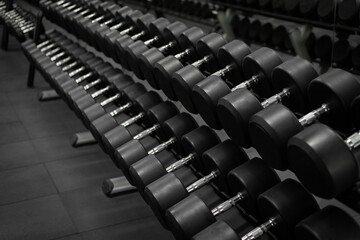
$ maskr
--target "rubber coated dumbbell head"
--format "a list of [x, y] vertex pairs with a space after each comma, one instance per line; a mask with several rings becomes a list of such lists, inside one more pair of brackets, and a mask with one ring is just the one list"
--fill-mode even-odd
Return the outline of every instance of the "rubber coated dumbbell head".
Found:
[[312, 124], [318, 119], [324, 121], [328, 118], [332, 118], [326, 121], [333, 126], [346, 125], [349, 130], [352, 126], [350, 106], [352, 101], [360, 92], [359, 85], [352, 75], [344, 71], [339, 71], [335, 70], [320, 76], [314, 80], [314, 84], [310, 83], [309, 90], [309, 98], [312, 108], [316, 109], [299, 119], [294, 112], [282, 105], [277, 104], [269, 107], [257, 113], [250, 119], [249, 126], [249, 130], [253, 145], [264, 159], [273, 167], [280, 170], [284, 170], [288, 169], [288, 161], [286, 155], [286, 146], [289, 138], [301, 131], [307, 126]]
[[[129, 64], [130, 68], [135, 74], [139, 79], [144, 79], [144, 76], [143, 76], [138, 64], [138, 56], [142, 53], [149, 49], [146, 43], [142, 41], [138, 40], [125, 48], [125, 57], [126, 57]], [[165, 39], [164, 41], [163, 33], [164, 29], [170, 24], [169, 20], [168, 20], [164, 18], [159, 18], [155, 20], [149, 25], [149, 30], [151, 34], [153, 37], [155, 43], [158, 43], [155, 45], [160, 45], [164, 44]]]
[[[132, 108], [131, 106], [132, 117], [121, 123], [117, 128], [120, 137], [124, 134], [128, 133], [128, 129], [126, 127], [132, 125], [137, 121], [133, 119], [141, 119], [142, 123], [146, 125], [149, 125], [149, 121], [145, 113], [149, 109], [161, 103], [162, 102], [162, 98], [155, 92], [154, 91], [150, 91], [138, 97], [132, 101]], [[101, 138], [104, 133], [103, 131], [99, 132], [96, 130], [98, 129], [92, 128], [96, 125], [91, 125], [90, 130], [95, 133], [98, 137], [98, 139], [102, 139]], [[110, 125], [109, 127], [105, 127], [103, 122], [103, 128], [110, 129]], [[112, 124], [114, 122], [111, 122], [111, 126]], [[109, 114], [112, 115], [114, 114]]]
[[[135, 101], [140, 97], [144, 96], [143, 100], [139, 98], [139, 102], [143, 103], [150, 108], [152, 106], [156, 105], [160, 98], [152, 93], [148, 93], [145, 87], [140, 83], [136, 83], [124, 88], [123, 90], [119, 89], [119, 93], [121, 96], [119, 103], [121, 105], [110, 112], [106, 112], [103, 108], [103, 115], [95, 120], [91, 122], [89, 129], [99, 141], [100, 146], [102, 147], [104, 151], [112, 155], [115, 147], [113, 148], [109, 146], [107, 141], [103, 141], [103, 135], [109, 131], [111, 131], [119, 125], [123, 123], [123, 117], [122, 113], [133, 107]], [[150, 102], [142, 101], [151, 98], [153, 99]]]
[[154, 89], [159, 89], [153, 74], [153, 70], [155, 63], [164, 58], [165, 58], [164, 54], [175, 54], [180, 51], [180, 47], [178, 43], [178, 40], [181, 34], [187, 29], [186, 25], [178, 21], [171, 24], [164, 29], [164, 38], [167, 43], [159, 48], [153, 47], [139, 55], [138, 64], [141, 72], [144, 77]]
[[274, 68], [282, 63], [282, 59], [275, 51], [268, 48], [262, 48], [245, 57], [243, 61], [243, 69], [245, 69], [244, 73], [245, 75], [245, 79], [249, 79], [256, 75], [260, 79], [266, 79], [263, 81], [259, 81], [259, 84], [254, 85], [253, 90], [258, 94], [263, 97], [270, 97], [273, 91], [273, 88], [269, 81], [266, 81], [271, 79], [271, 73]]
[[[188, 181], [191, 177], [192, 182], [196, 182], [196, 178], [190, 170], [189, 168], [185, 168], [172, 173], [166, 174], [166, 175], [148, 185], [144, 191], [145, 197], [149, 205], [152, 209], [154, 213], [165, 228], [169, 228], [165, 215], [167, 210], [178, 203], [183, 199], [187, 198], [190, 194], [185, 186], [192, 184]], [[192, 193], [194, 195], [199, 195], [211, 204], [218, 199], [217, 195], [213, 196], [214, 192], [210, 186], [205, 186]]]
[[[167, 174], [169, 172], [173, 172], [185, 165], [175, 165], [178, 167], [173, 169], [171, 164], [177, 164], [182, 161], [192, 164], [199, 169], [201, 165], [200, 161], [202, 157], [202, 153], [215, 145], [219, 143], [219, 139], [215, 132], [206, 126], [202, 126], [186, 134], [182, 137], [181, 142], [185, 150], [184, 159], [174, 161], [170, 164], [166, 165], [154, 156], [148, 156], [137, 162], [132, 165], [129, 170], [134, 180], [134, 184], [142, 191], [145, 187], [145, 186]], [[170, 180], [166, 180], [164, 184], [172, 184]], [[177, 191], [175, 187], [173, 187], [174, 193], [175, 195]], [[179, 181], [176, 178], [172, 180]], [[181, 188], [184, 185], [180, 185]], [[157, 183], [160, 185], [160, 182]]]
[[171, 81], [172, 74], [183, 67], [181, 60], [184, 61], [185, 56], [187, 61], [192, 62], [199, 58], [198, 57], [196, 49], [196, 44], [205, 34], [200, 28], [196, 27], [192, 27], [183, 32], [180, 36], [178, 41], [179, 41], [180, 48], [184, 51], [175, 56], [171, 55], [161, 60], [155, 64], [153, 72], [156, 82], [157, 86], [161, 88], [167, 97], [174, 101], [178, 100], [172, 86]]
[[[183, 135], [193, 130], [198, 126], [195, 120], [188, 114], [184, 113], [181, 113], [173, 117], [163, 123], [162, 127], [168, 139], [169, 145], [173, 144], [175, 151], [181, 154], [183, 152], [180, 140]], [[133, 140], [122, 146], [115, 151], [115, 161], [117, 165], [122, 169], [127, 172], [129, 167], [134, 163], [147, 156], [153, 147], [147, 148], [138, 141]], [[157, 154], [158, 152], [154, 153]]]
[[203, 200], [196, 196], [189, 196], [167, 210], [166, 217], [169, 226], [174, 235], [184, 239], [188, 239], [197, 233], [216, 221], [216, 217], [224, 213], [233, 206], [239, 202], [241, 202], [250, 197], [250, 199], [246, 202], [256, 201], [258, 196], [262, 193], [279, 183], [279, 178], [275, 172], [259, 159], [257, 158], [245, 163], [232, 171], [236, 171], [232, 176], [230, 183], [236, 184], [235, 189], [236, 189], [235, 196], [227, 201], [220, 204], [214, 208], [209, 208]]
[[359, 22], [359, 14], [360, 2], [356, 0], [345, 0], [340, 3], [339, 4], [338, 16], [340, 21], [344, 24], [353, 26], [357, 26]]
[[[183, 105], [189, 112], [193, 113], [197, 113], [197, 112], [192, 99], [191, 94], [192, 87], [197, 83], [206, 77], [199, 71], [198, 66], [188, 65], [174, 73], [172, 79], [173, 89], [176, 89], [175, 93], [177, 97]], [[199, 62], [204, 61], [205, 63], [201, 64], [200, 67], [211, 72], [219, 68], [219, 62], [217, 58], [217, 52], [220, 47], [226, 44], [224, 38], [219, 34], [215, 33], [211, 33], [198, 41], [197, 46], [197, 51], [200, 59]]]
[[318, 196], [325, 198], [330, 198], [334, 197], [343, 191], [351, 187], [357, 180], [359, 172], [358, 164], [347, 143], [335, 132], [325, 125], [319, 124], [314, 124], [296, 135], [289, 140], [288, 147], [288, 157], [290, 165], [290, 170], [292, 170], [303, 184], [313, 193]]
[[[287, 179], [261, 194], [258, 198], [258, 207], [263, 220], [269, 220], [263, 225], [263, 228], [259, 231], [266, 232], [269, 230], [273, 233], [280, 239], [293, 239], [294, 237], [296, 224], [320, 209], [313, 196], [307, 192], [305, 188], [299, 183], [291, 179]], [[252, 232], [241, 238], [244, 240], [254, 239]]]
[[351, 106], [351, 110], [352, 118], [357, 129], [358, 128], [360, 127], [360, 95], [359, 95], [352, 101]]
[[259, 195], [274, 186], [280, 182], [279, 178], [275, 171], [266, 164], [261, 158], [255, 158], [245, 163], [229, 172], [228, 177], [228, 185], [230, 186], [232, 194], [242, 193], [242, 192], [246, 193], [246, 197], [239, 203], [245, 210], [249, 214], [255, 217], [259, 217], [259, 213], [258, 208], [256, 202]]
[[[198, 233], [191, 238], [193, 240], [209, 240], [207, 239], [216, 240], [239, 240], [239, 233], [232, 228], [228, 223], [223, 220], [219, 220], [217, 221]], [[246, 226], [247, 225], [243, 225], [241, 229], [241, 230], [244, 234], [252, 229], [250, 225]], [[267, 240], [271, 238], [269, 238], [265, 237], [261, 239], [263, 240]]]
[[[218, 61], [220, 62], [221, 70], [199, 82], [192, 87], [192, 96], [195, 107], [208, 125], [216, 129], [220, 129], [221, 128], [216, 111], [216, 107], [219, 99], [231, 92], [226, 82], [218, 76], [224, 74], [226, 79], [235, 84], [238, 84], [244, 81], [242, 65], [244, 57], [251, 53], [249, 47], [244, 43], [238, 40], [234, 40], [220, 48], [218, 52]], [[223, 69], [224, 73], [220, 73]]]
[[310, 99], [310, 104], [312, 108], [316, 108], [325, 103], [329, 104], [329, 108], [334, 110], [321, 121], [328, 125], [329, 125], [336, 129], [347, 131], [351, 130], [353, 126], [350, 112], [351, 112], [351, 104], [355, 97], [357, 97], [360, 93], [360, 85], [354, 75], [340, 69], [335, 69], [321, 75], [310, 83], [308, 95]]
[[296, 235], [297, 239], [312, 240], [335, 239], [354, 240], [359, 239], [360, 235], [360, 228], [354, 219], [347, 213], [343, 210], [337, 207], [333, 206], [328, 206], [317, 212], [300, 222], [296, 227]]
[[101, 102], [97, 102], [83, 110], [81, 113], [82, 113], [82, 118], [86, 126], [89, 126], [91, 123], [93, 121], [107, 113], [106, 109], [106, 105], [103, 103], [109, 104], [108, 101], [111, 98], [115, 99], [115, 101], [119, 101], [119, 100], [122, 96], [120, 95], [122, 94], [117, 91], [122, 91], [135, 83], [133, 81], [129, 76], [125, 75], [123, 77], [117, 80], [113, 83], [114, 89], [114, 95], [107, 99]]
[[227, 180], [227, 174], [233, 169], [249, 160], [249, 159], [245, 151], [238, 146], [231, 140], [226, 140], [203, 153], [202, 158], [202, 162], [204, 166], [204, 174], [209, 174], [212, 172], [216, 172], [216, 177], [213, 181], [216, 186], [222, 191], [228, 194], [231, 194], [230, 187]]
[[164, 135], [161, 130], [161, 126], [163, 122], [178, 114], [179, 112], [178, 108], [172, 103], [168, 101], [166, 101], [149, 109], [147, 113], [147, 117], [149, 118], [150, 124], [146, 130], [138, 135], [134, 135], [128, 131], [124, 131], [123, 127], [115, 127], [111, 129], [108, 129], [108, 132], [104, 133], [101, 140], [105, 146], [108, 152], [112, 153], [116, 148], [120, 146], [133, 139], [140, 139], [145, 137], [149, 135], [156, 135], [162, 139], [164, 139]]

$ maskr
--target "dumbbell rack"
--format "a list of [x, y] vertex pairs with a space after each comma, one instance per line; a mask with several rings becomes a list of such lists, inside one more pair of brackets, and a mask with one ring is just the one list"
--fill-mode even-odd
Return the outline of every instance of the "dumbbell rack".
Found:
[[[225, 195], [221, 192], [219, 192], [219, 194], [226, 198], [227, 198], [229, 197]], [[251, 217], [250, 219], [249, 217], [249, 221], [252, 221]], [[29, 77], [31, 75], [29, 71]], [[201, 176], [200, 174], [199, 176]], [[34, 39], [34, 41], [35, 41], [35, 40]]]
[[168, 9], [152, 5], [151, 2], [144, 1], [140, 2], [135, 0], [125, 0], [127, 1], [120, 0], [115, 1], [122, 4], [127, 3], [129, 3], [142, 9], [147, 11], [152, 10], [156, 12], [159, 16], [164, 14], [168, 14], [176, 17], [181, 18], [200, 23], [204, 25], [213, 26], [217, 23], [216, 19], [209, 19], [205, 20], [202, 18], [175, 11], [169, 10]]
[[223, 6], [237, 10], [243, 11], [244, 13], [251, 14], [257, 14], [269, 17], [281, 19], [302, 24], [306, 24], [321, 28], [327, 29], [332, 31], [334, 30], [338, 30], [352, 34], [357, 34], [360, 32], [360, 28], [356, 27], [347, 26], [339, 23], [333, 24], [309, 19], [305, 18], [301, 18], [287, 15], [279, 13], [274, 13], [269, 11], [261, 10], [253, 8], [246, 7], [239, 4], [237, 5], [221, 2], [215, 0], [211, 0], [209, 1], [218, 4], [223, 5]]
[[[42, 19], [43, 15], [41, 11], [36, 11], [31, 7], [30, 9], [26, 10], [28, 12], [35, 16], [35, 27], [33, 31], [33, 40], [37, 42], [41, 33], [42, 28]], [[5, 50], [9, 49], [8, 48], [8, 43], [10, 31], [9, 27], [5, 24], [4, 23], [3, 30], [1, 44], [1, 48]], [[13, 0], [7, 0], [6, 3], [6, 7], [5, 11], [7, 12], [12, 10], [13, 8]], [[18, 6], [25, 9], [24, 7], [18, 4]]]

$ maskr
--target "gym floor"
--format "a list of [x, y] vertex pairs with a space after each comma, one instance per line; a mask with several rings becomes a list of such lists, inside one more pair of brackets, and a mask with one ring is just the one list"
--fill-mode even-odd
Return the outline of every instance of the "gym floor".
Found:
[[137, 240], [144, 239], [173, 239], [171, 234], [163, 229], [138, 193], [133, 193], [114, 198], [106, 198], [101, 190], [101, 184], [104, 179], [116, 177], [121, 174], [97, 145], [88, 146], [74, 149], [70, 146], [69, 141], [71, 134], [85, 130], [82, 124], [61, 100], [46, 102], [38, 102], [37, 97], [40, 90], [49, 89], [47, 84], [38, 73], [35, 79], [35, 87], [31, 89], [26, 87], [27, 72], [29, 65], [21, 50], [19, 43], [10, 36], [9, 51], [0, 50], [0, 231], [0, 240], [27, 239], [45, 240], [56, 239], [68, 240], [127, 239]]

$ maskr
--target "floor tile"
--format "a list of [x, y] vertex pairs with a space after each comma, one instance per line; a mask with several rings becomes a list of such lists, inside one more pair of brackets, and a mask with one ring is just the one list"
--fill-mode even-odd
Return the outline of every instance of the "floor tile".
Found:
[[146, 217], [152, 215], [151, 209], [147, 206], [138, 193], [125, 194], [125, 195], [114, 198], [107, 198], [102, 192], [100, 184], [99, 186], [94, 186], [63, 193], [60, 194], [64, 204], [75, 224], [77, 228], [80, 232], [87, 231], [103, 227]]
[[70, 144], [70, 134], [64, 134], [62, 135], [52, 136], [39, 139], [32, 140], [33, 144], [34, 144], [35, 148], [39, 155], [41, 160], [45, 162], [62, 159], [69, 158], [85, 156], [91, 154], [98, 153], [103, 150], [97, 145], [84, 146], [77, 148], [72, 147]]
[[174, 238], [171, 233], [163, 228], [155, 217], [149, 217], [147, 218], [141, 219], [104, 228], [96, 230], [83, 233], [82, 234], [84, 240], [96, 240], [100, 239], [113, 240], [125, 239], [138, 240], [170, 240]]
[[0, 207], [0, 239], [13, 240], [25, 239], [28, 240], [52, 239], [70, 235], [76, 233], [77, 231], [58, 196], [47, 196], [49, 197], [40, 198], [15, 204]]
[[27, 167], [3, 171], [0, 172], [0, 205], [2, 205], [21, 201], [50, 195], [58, 192], [57, 191], [45, 167], [42, 164], [38, 165]]
[[12, 102], [10, 100], [9, 95], [8, 93], [0, 92], [0, 106], [12, 106]]
[[16, 121], [16, 122], [7, 123], [3, 124], [0, 124], [0, 145], [3, 144], [18, 142], [30, 139], [25, 128], [21, 122], [20, 121]]
[[0, 124], [7, 123], [9, 123], [14, 122], [19, 120], [18, 116], [17, 115], [16, 110], [11, 106], [5, 106], [1, 107], [0, 105]]
[[67, 120], [69, 119], [63, 119], [59, 120], [49, 121], [45, 119], [40, 119], [42, 120], [28, 121], [23, 121], [23, 124], [29, 134], [30, 138], [34, 139], [48, 137], [66, 133], [70, 135], [77, 132], [84, 131], [85, 128], [84, 128], [83, 124], [79, 121], [74, 121], [73, 119]]
[[37, 164], [41, 162], [39, 157], [31, 141], [22, 141], [24, 142], [19, 142], [1, 145], [0, 146], [0, 154], [1, 158], [0, 165], [0, 171], [3, 170], [32, 165]]
[[115, 177], [120, 176], [121, 172], [115, 166], [107, 155], [103, 153], [100, 153], [62, 160], [54, 161], [46, 164], [46, 168], [47, 168], [59, 191], [62, 192], [80, 188], [88, 186], [100, 186], [103, 180]]
[[53, 239], [51, 240], [83, 240], [82, 236], [79, 234], [74, 234], [76, 235], [72, 235], [65, 237], [64, 237]]

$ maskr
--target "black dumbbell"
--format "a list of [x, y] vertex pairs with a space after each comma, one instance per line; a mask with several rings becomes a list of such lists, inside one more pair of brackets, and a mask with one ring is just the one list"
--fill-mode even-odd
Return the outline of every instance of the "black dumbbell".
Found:
[[[128, 97], [130, 97], [128, 93], [126, 96], [125, 102], [122, 98], [121, 100], [122, 95], [121, 94], [125, 89], [126, 88], [133, 84], [133, 80], [131, 78], [130, 81], [126, 81], [126, 85], [124, 85], [124, 82], [120, 82], [121, 86], [117, 85], [118, 81], [113, 82], [113, 85], [115, 82], [116, 86], [116, 90], [115, 94], [104, 100], [100, 102], [96, 102], [90, 106], [82, 110], [82, 116], [84, 120], [85, 118], [85, 122], [89, 123], [109, 112], [113, 111], [119, 107], [116, 103], [121, 101], [122, 100], [122, 112], [123, 112], [129, 109], [136, 110], [141, 110], [136, 108], [140, 107], [138, 106], [134, 106], [133, 104], [129, 104]], [[154, 102], [149, 99], [146, 100], [150, 102], [145, 103], [150, 105], [154, 103]], [[136, 95], [130, 96], [135, 98], [139, 96], [139, 94], [136, 90]], [[123, 106], [127, 104], [127, 108]], [[132, 99], [134, 98], [130, 98], [130, 102]], [[120, 111], [117, 112], [120, 113]], [[156, 99], [151, 99], [154, 100]]]
[[[246, 55], [250, 54], [250, 49], [245, 43], [239, 40], [235, 40], [226, 44], [218, 49], [217, 53], [217, 57], [210, 55], [206, 56], [213, 58], [213, 63], [209, 70], [212, 74], [207, 78], [194, 64], [185, 66], [185, 67], [174, 73], [172, 80], [173, 85], [179, 100], [183, 103], [184, 107], [192, 113], [196, 113], [202, 110], [203, 105], [195, 105], [195, 98], [193, 101], [192, 91], [193, 87], [199, 84], [201, 88], [203, 82], [208, 82], [212, 83], [212, 77], [218, 77], [232, 85], [243, 81], [242, 61]], [[213, 73], [216, 70], [220, 67], [221, 69]], [[208, 123], [211, 127], [215, 127], [213, 123], [213, 126]]]
[[273, 167], [280, 170], [284, 170], [288, 169], [288, 163], [286, 154], [287, 144], [289, 138], [300, 132], [306, 127], [312, 124], [319, 119], [338, 129], [344, 130], [353, 128], [351, 110], [352, 101], [360, 94], [360, 85], [353, 75], [340, 69], [336, 69], [328, 72], [314, 79], [309, 85], [307, 93], [312, 111], [299, 119], [295, 113], [300, 111], [292, 111], [283, 105], [279, 104], [271, 106], [255, 114], [249, 121], [249, 131], [253, 146], [257, 149], [260, 155]]
[[189, 239], [197, 233], [216, 221], [218, 217], [230, 209], [234, 206], [243, 202], [246, 207], [249, 208], [249, 212], [253, 213], [257, 211], [255, 204], [257, 197], [280, 182], [280, 179], [274, 170], [266, 165], [260, 158], [255, 158], [247, 162], [246, 162], [234, 169], [229, 174], [229, 184], [234, 191], [235, 195], [212, 209], [207, 206], [206, 202], [205, 202], [197, 196], [191, 195], [176, 204], [167, 210], [166, 217], [171, 232], [179, 239]]
[[[183, 50], [182, 42], [186, 41], [190, 42], [193, 41], [192, 36], [187, 36], [188, 33], [193, 33], [190, 31], [185, 31], [188, 29], [184, 23], [178, 22], [174, 22], [177, 24], [172, 24], [164, 29], [164, 35], [165, 41], [169, 41], [166, 44], [158, 48], [153, 47], [141, 53], [137, 59], [139, 68], [141, 72], [141, 76], [145, 78], [154, 89], [160, 89], [156, 82], [155, 78], [153, 74], [153, 70], [155, 63], [165, 58], [165, 56], [172, 54], [173, 55], [179, 53], [181, 49]], [[185, 37], [186, 39], [181, 39]]]
[[[116, 94], [124, 88], [130, 86], [133, 82], [133, 80], [127, 75], [123, 74], [122, 76], [126, 78], [125, 84], [124, 86], [122, 80], [120, 77], [119, 81], [115, 81], [113, 82], [109, 85], [106, 84], [98, 89], [94, 89], [94, 92], [92, 91], [83, 95], [78, 96], [77, 94], [73, 95], [73, 97], [77, 97], [78, 98], [74, 98], [73, 103], [75, 111], [80, 113], [87, 108], [97, 103], [97, 102], [101, 102], [106, 100], [110, 97], [114, 96]], [[105, 114], [106, 113], [100, 105], [98, 109], [99, 110]], [[120, 97], [122, 96], [118, 96], [117, 99]]]
[[322, 20], [328, 22], [333, 22], [334, 20], [334, 16], [336, 16], [336, 11], [339, 5], [338, 4], [342, 1], [338, 0], [334, 1], [335, 0], [319, 0], [318, 3], [317, 10], [317, 14], [321, 21]]
[[[149, 126], [151, 124], [149, 118], [146, 113], [150, 109], [156, 106], [164, 107], [164, 111], [166, 111], [165, 107], [168, 106], [156, 92], [151, 91], [129, 101], [128, 105], [133, 105], [127, 109], [131, 110], [126, 112], [131, 115], [131, 117], [122, 122], [120, 122], [118, 126], [116, 126], [119, 138], [124, 138], [124, 135], [137, 135], [145, 129], [141, 128], [136, 131], [130, 130], [134, 128], [133, 125], [138, 125], [137, 122], [141, 122], [141, 125], [145, 127]], [[105, 133], [104, 129], [112, 129], [113, 123], [116, 122], [115, 118], [113, 121], [108, 124], [102, 122], [100, 129], [98, 131], [98, 126], [99, 121], [92, 121], [96, 124], [91, 123], [90, 130], [93, 134], [98, 140], [98, 141], [102, 141], [102, 138]], [[84, 110], [84, 115], [88, 113], [88, 109]], [[95, 108], [89, 107], [93, 110]], [[103, 120], [104, 118], [99, 117]], [[126, 104], [122, 105], [125, 106]]]
[[182, 33], [179, 38], [179, 43], [182, 49], [182, 52], [180, 52], [175, 55], [170, 55], [160, 60], [154, 65], [153, 70], [154, 80], [156, 81], [156, 85], [162, 90], [169, 99], [176, 101], [178, 100], [171, 83], [172, 74], [183, 67], [183, 63], [188, 62], [194, 62], [199, 58], [196, 47], [197, 42], [206, 34], [198, 27], [192, 27]]
[[318, 75], [311, 63], [303, 59], [298, 58], [294, 58], [277, 66], [273, 72], [272, 79], [269, 83], [270, 86], [275, 89], [278, 93], [261, 102], [253, 93], [248, 90], [243, 88], [237, 89], [219, 100], [217, 108], [219, 119], [227, 134], [241, 146], [248, 147], [251, 145], [248, 129], [248, 122], [252, 115], [271, 105], [284, 101], [284, 103], [297, 111], [303, 112], [308, 109], [307, 94], [307, 89], [308, 83]]
[[[176, 35], [184, 30], [184, 25], [179, 22], [170, 23], [170, 21], [164, 18], [160, 18], [153, 22], [155, 23], [149, 26], [152, 37], [144, 41], [138, 40], [132, 43], [125, 47], [125, 56], [129, 64], [130, 68], [135, 74], [139, 79], [144, 79], [143, 73], [141, 71], [138, 64], [138, 59], [141, 53], [145, 52], [147, 50], [152, 46], [159, 47], [173, 40], [171, 37], [166, 35], [167, 32], [172, 32], [173, 35]], [[165, 28], [168, 30], [164, 32]]]
[[353, 51], [354, 48], [353, 43], [352, 43], [348, 40], [340, 40], [336, 41], [333, 47], [333, 61], [336, 65], [336, 67], [342, 68], [349, 69], [352, 67], [351, 63], [352, 63], [351, 59], [351, 55]]
[[358, 26], [359, 22], [359, 17], [360, 1], [356, 0], [343, 0], [343, 1], [339, 3], [337, 14], [339, 19], [342, 24], [353, 26]]
[[308, 18], [317, 18], [317, 12], [319, 0], [306, 0], [304, 1], [300, 1], [300, 5], [299, 10], [300, 8], [300, 13], [304, 16]]
[[105, 83], [109, 84], [116, 80], [116, 76], [121, 76], [122, 71], [118, 69], [114, 69], [112, 65], [106, 62], [93, 67], [90, 71], [80, 76], [78, 76], [74, 79], [67, 76], [67, 80], [63, 81], [60, 85], [61, 90], [68, 100], [72, 98], [70, 97], [75, 95], [80, 96], [85, 94], [91, 89]]
[[332, 62], [331, 61], [331, 53], [333, 48], [333, 44], [332, 37], [326, 34], [324, 35], [323, 35], [316, 40], [314, 48], [315, 48], [314, 51], [316, 58], [319, 58], [321, 62], [328, 63]]
[[[217, 135], [209, 127], [203, 126], [188, 133], [181, 138], [181, 142], [183, 146], [186, 153], [180, 160], [176, 159], [171, 159], [171, 161], [161, 162], [155, 155], [151, 155], [147, 156], [142, 159], [131, 165], [129, 171], [132, 177], [134, 185], [138, 188], [140, 193], [142, 193], [147, 185], [162, 177], [168, 173], [172, 173], [186, 165], [193, 163], [198, 170], [202, 170], [203, 168], [201, 161], [203, 153], [214, 146], [219, 143], [219, 139]], [[171, 176], [165, 178], [171, 179]], [[165, 181], [165, 184], [169, 183], [170, 182]]]
[[140, 132], [136, 132], [131, 129], [131, 127], [125, 127], [117, 124], [119, 123], [113, 120], [114, 124], [104, 124], [104, 117], [102, 117], [96, 120], [91, 124], [90, 128], [95, 128], [97, 133], [101, 135], [101, 141], [104, 145], [108, 153], [113, 157], [114, 150], [132, 139], [139, 140], [143, 138], [152, 134], [157, 136], [161, 139], [163, 139], [164, 135], [161, 130], [162, 123], [178, 114], [179, 114], [179, 109], [172, 103], [167, 101], [149, 109], [146, 113], [148, 119], [146, 122], [145, 129]]
[[[190, 239], [195, 240], [239, 240], [241, 237], [252, 229], [253, 229], [253, 226], [252, 226], [246, 222], [245, 224], [241, 221], [242, 220], [238, 218], [233, 221], [229, 220], [231, 221], [218, 220], [200, 232], [195, 235]], [[272, 240], [273, 238], [266, 234], [261, 237], [258, 239], [265, 240]]]
[[[67, 85], [69, 81], [74, 81], [72, 82], [78, 81], [83, 78], [83, 76], [87, 77], [91, 73], [99, 75], [111, 70], [112, 66], [108, 63], [104, 62], [101, 58], [96, 57], [91, 53], [87, 53], [89, 54], [84, 54], [77, 58], [79, 59], [73, 63], [74, 67], [69, 68], [65, 66], [63, 67], [55, 65], [48, 70], [45, 70], [49, 76], [49, 80], [53, 87], [56, 91], [65, 96], [65, 89], [62, 87], [66, 87], [67, 92], [70, 86]], [[95, 72], [99, 70], [99, 73]]]
[[309, 190], [316, 195], [327, 199], [332, 198], [351, 187], [357, 181], [359, 172], [358, 163], [357, 159], [352, 152], [359, 146], [359, 132], [355, 133], [345, 140], [337, 133], [333, 130], [326, 126], [321, 124], [314, 124], [292, 137], [288, 143], [288, 149], [289, 169], [294, 172], [299, 179], [305, 186]]
[[[133, 104], [132, 100], [143, 95], [146, 91], [143, 85], [139, 83], [134, 84], [132, 79], [126, 75], [122, 78], [126, 78], [124, 79], [116, 80], [109, 85], [91, 94], [87, 94], [75, 100], [74, 105], [77, 112], [81, 114], [81, 119], [84, 120], [85, 125], [89, 126], [91, 122], [100, 117], [104, 115], [109, 115], [113, 117], [117, 116], [129, 110], [133, 109]], [[105, 122], [102, 124], [109, 124], [109, 122]]]
[[297, 224], [296, 229], [296, 238], [299, 239], [314, 240], [335, 239], [354, 240], [360, 238], [360, 228], [352, 216], [351, 216], [343, 210], [337, 207], [333, 206], [328, 206], [315, 213]]
[[160, 144], [156, 141], [152, 140], [152, 137], [146, 137], [139, 140], [132, 140], [121, 146], [116, 149], [114, 154], [115, 158], [114, 161], [116, 166], [123, 170], [124, 175], [131, 179], [128, 171], [130, 166], [134, 163], [147, 156], [148, 155], [153, 155], [161, 153], [164, 150], [171, 147], [175, 152], [181, 155], [184, 155], [184, 150], [180, 140], [183, 135], [195, 129], [198, 125], [194, 119], [190, 115], [186, 113], [181, 113], [177, 115], [164, 122], [162, 126], [164, 132], [168, 140]]
[[248, 88], [253, 87], [258, 94], [262, 96], [269, 96], [272, 91], [272, 84], [269, 83], [270, 75], [271, 70], [282, 62], [278, 54], [274, 51], [267, 48], [262, 48], [245, 57], [241, 68], [246, 70], [245, 75], [250, 76], [250, 80], [244, 81], [232, 88], [229, 87], [228, 84], [223, 81], [217, 76], [211, 76], [195, 85], [192, 90], [192, 96], [195, 105], [204, 121], [212, 127], [218, 129], [222, 128], [220, 122], [217, 112], [217, 106], [219, 99], [233, 92], [237, 92], [237, 89]]
[[[165, 226], [167, 225], [165, 221], [165, 214], [168, 208], [176, 204], [187, 197], [191, 194], [207, 185], [211, 182], [215, 182], [222, 191], [228, 191], [228, 186], [225, 179], [229, 171], [233, 169], [248, 160], [246, 154], [232, 143], [228, 141], [210, 148], [203, 155], [195, 160], [201, 162], [192, 162], [196, 165], [203, 164], [208, 164], [212, 166], [207, 167], [208, 174], [202, 178], [191, 181], [184, 181], [181, 177], [181, 173], [187, 169], [187, 167], [181, 168], [177, 168], [177, 170], [167, 171], [167, 173], [158, 179], [147, 185], [144, 189], [145, 198], [155, 214]], [[191, 135], [195, 135], [197, 130], [195, 130], [184, 136], [189, 142]], [[228, 152], [220, 152], [224, 150], [228, 150]], [[185, 145], [186, 147], [186, 141], [184, 141]], [[205, 148], [200, 150], [206, 150]]]
[[[143, 30], [133, 36], [132, 33], [128, 33], [124, 34], [125, 30], [121, 32], [122, 36], [116, 39], [115, 43], [117, 55], [119, 59], [120, 64], [125, 68], [133, 71], [137, 73], [142, 80], [142, 77], [139, 72], [135, 56], [140, 52], [133, 53], [133, 51], [138, 49], [139, 52], [142, 48], [144, 43], [140, 40], [145, 40], [145, 43], [150, 44], [154, 43], [158, 41], [157, 39], [163, 40], [163, 32], [164, 28], [170, 24], [169, 20], [161, 17], [161, 18], [154, 19], [150, 22], [145, 23], [147, 24], [143, 24], [142, 28]], [[129, 48], [131, 45], [133, 49]], [[134, 57], [134, 59], [131, 58]]]
[[118, 69], [114, 69], [110, 64], [110, 69], [108, 69], [109, 64], [106, 64], [106, 68], [100, 67], [104, 64], [100, 64], [102, 65], [94, 67], [92, 71], [75, 79], [70, 79], [67, 75], [65, 78], [67, 79], [60, 85], [69, 102], [72, 102], [81, 97], [89, 93], [96, 91], [96, 89], [101, 88], [101, 86], [110, 84], [120, 78], [124, 75], [122, 71]]
[[295, 235], [295, 225], [298, 223], [320, 209], [314, 197], [309, 193], [306, 190], [301, 184], [294, 180], [290, 179], [287, 179], [263, 193], [259, 195], [257, 200], [258, 206], [262, 219], [266, 221], [258, 227], [248, 233], [241, 238], [243, 240], [257, 239], [270, 230], [274, 235], [280, 239], [294, 239]]

